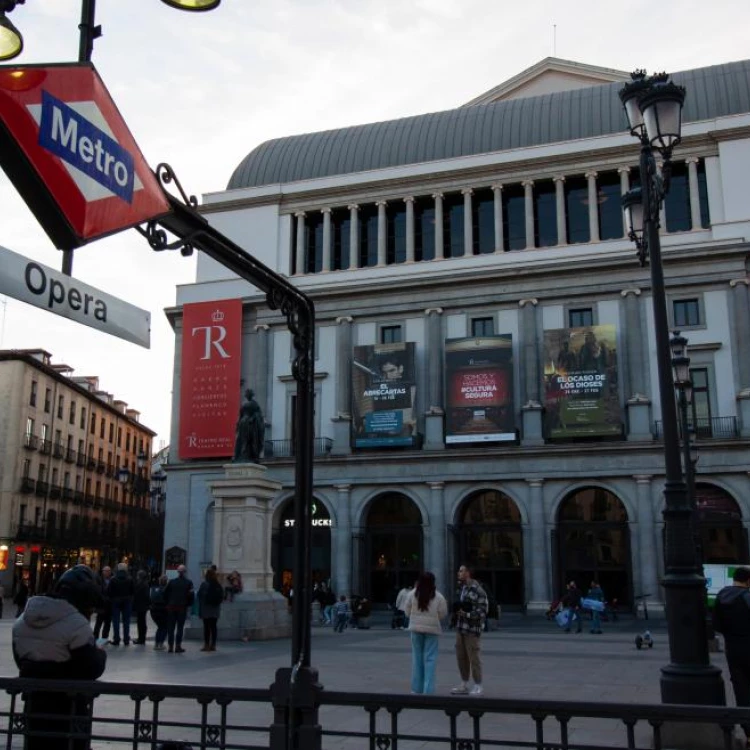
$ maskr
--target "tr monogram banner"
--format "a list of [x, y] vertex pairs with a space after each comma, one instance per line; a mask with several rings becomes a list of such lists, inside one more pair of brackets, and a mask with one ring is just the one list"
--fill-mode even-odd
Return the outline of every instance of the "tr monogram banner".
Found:
[[242, 334], [242, 301], [235, 299], [184, 305], [181, 368], [179, 448], [179, 458], [185, 459], [232, 457], [234, 449], [234, 435], [240, 400], [240, 381]]

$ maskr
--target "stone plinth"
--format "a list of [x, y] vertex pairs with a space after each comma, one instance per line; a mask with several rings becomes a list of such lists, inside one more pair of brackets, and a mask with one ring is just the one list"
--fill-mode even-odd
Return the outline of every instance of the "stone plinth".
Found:
[[[273, 571], [271, 565], [271, 503], [282, 487], [281, 483], [268, 478], [266, 467], [252, 463], [232, 463], [224, 466], [225, 476], [210, 485], [215, 502], [214, 517], [213, 561], [217, 568], [223, 585], [225, 575], [236, 570], [242, 575], [243, 592], [234, 596], [234, 601], [224, 601], [218, 623], [219, 640], [235, 638], [264, 639], [288, 637], [291, 633], [291, 617], [285, 597], [273, 589]], [[194, 619], [190, 637], [202, 636], [201, 622]]]

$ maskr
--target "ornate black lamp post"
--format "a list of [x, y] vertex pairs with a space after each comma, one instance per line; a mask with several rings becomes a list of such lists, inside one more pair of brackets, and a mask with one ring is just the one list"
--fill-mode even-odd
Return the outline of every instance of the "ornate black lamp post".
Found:
[[[637, 244], [640, 263], [650, 262], [656, 353], [663, 426], [665, 466], [665, 575], [663, 580], [671, 662], [662, 668], [661, 685], [662, 701], [668, 703], [724, 705], [725, 691], [720, 669], [710, 664], [706, 634], [706, 588], [694, 541], [694, 516], [682, 470], [676, 408], [670, 358], [671, 354], [664, 279], [659, 234], [659, 212], [669, 187], [672, 150], [681, 141], [681, 121], [685, 90], [671, 82], [666, 73], [650, 77], [638, 70], [620, 93], [631, 133], [640, 143], [640, 186], [623, 197], [630, 238]], [[660, 175], [654, 156], [654, 148], [659, 154], [663, 163]]]

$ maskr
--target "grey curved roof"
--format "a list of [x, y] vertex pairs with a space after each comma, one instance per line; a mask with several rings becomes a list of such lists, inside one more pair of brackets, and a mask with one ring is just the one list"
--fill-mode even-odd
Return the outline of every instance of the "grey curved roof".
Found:
[[[228, 189], [260, 186], [446, 159], [604, 135], [625, 131], [627, 126], [618, 92], [623, 84], [619, 82], [532, 97], [516, 99], [381, 122], [270, 140], [258, 146], [245, 157], [235, 170], [228, 184]], [[750, 112], [750, 59], [673, 74], [673, 79], [688, 89], [682, 118], [686, 123], [722, 116]]]

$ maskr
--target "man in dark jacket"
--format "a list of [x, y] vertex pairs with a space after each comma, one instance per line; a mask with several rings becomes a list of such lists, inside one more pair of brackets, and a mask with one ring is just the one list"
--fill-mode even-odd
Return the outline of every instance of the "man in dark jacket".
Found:
[[567, 616], [565, 632], [569, 634], [574, 618], [577, 623], [577, 633], [582, 633], [581, 613], [580, 608], [582, 596], [580, 591], [577, 586], [575, 581], [571, 581], [568, 585], [567, 590], [562, 600], [563, 604], [567, 611]]
[[[720, 590], [716, 597], [713, 613], [713, 628], [724, 636], [726, 657], [735, 696], [735, 702], [738, 707], [750, 707], [750, 568], [737, 567], [733, 575], [733, 584]], [[750, 724], [743, 727], [748, 739], [748, 747], [750, 747]]]
[[[21, 678], [94, 680], [101, 676], [106, 666], [106, 653], [97, 647], [89, 623], [92, 612], [101, 602], [101, 592], [92, 571], [86, 565], [77, 565], [64, 573], [58, 580], [49, 595], [32, 597], [21, 617], [14, 623], [12, 638], [14, 658]], [[58, 750], [63, 747], [75, 750], [86, 750], [90, 743], [90, 727], [83, 722], [71, 728], [71, 717], [91, 717], [92, 699], [86, 696], [70, 696], [63, 693], [33, 691], [26, 698], [26, 750]], [[68, 739], [73, 731], [80, 736], [69, 744]], [[56, 736], [38, 736], [38, 733], [54, 733]], [[57, 714], [60, 718], [46, 716], [38, 717], [44, 714]]]
[[168, 617], [167, 636], [169, 653], [183, 653], [182, 642], [185, 622], [188, 608], [192, 605], [194, 598], [194, 589], [192, 581], [186, 575], [186, 568], [183, 564], [178, 569], [178, 576], [170, 580], [164, 590], [164, 596]]
[[103, 603], [101, 607], [97, 608], [97, 612], [94, 629], [94, 637], [98, 639], [100, 636], [106, 639], [109, 637], [111, 624], [112, 614], [111, 602], [109, 601], [108, 590], [112, 575], [111, 566], [104, 566], [101, 570], [100, 574], [97, 578], [97, 583], [100, 587], [103, 598]]
[[134, 593], [134, 582], [129, 574], [127, 564], [121, 562], [117, 567], [117, 572], [110, 582], [108, 589], [112, 610], [112, 619], [113, 639], [109, 642], [117, 647], [120, 643], [120, 623], [122, 620], [122, 639], [125, 646], [130, 645], [130, 624], [132, 613], [132, 605]]

